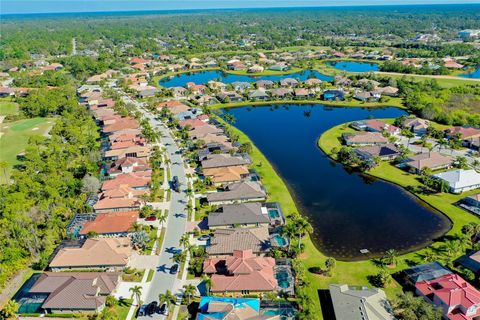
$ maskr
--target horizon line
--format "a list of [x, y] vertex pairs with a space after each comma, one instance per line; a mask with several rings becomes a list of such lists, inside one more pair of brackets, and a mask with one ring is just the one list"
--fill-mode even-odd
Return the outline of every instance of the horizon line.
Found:
[[473, 3], [469, 2], [464, 3], [428, 3], [408, 4], [396, 3], [374, 4], [373, 3], [360, 5], [348, 4], [335, 4], [321, 5], [281, 6], [237, 7], [204, 8], [190, 8], [168, 9], [142, 9], [137, 10], [133, 9], [117, 10], [82, 11], [62, 11], [40, 12], [18, 12], [2, 13], [0, 10], [0, 16], [22, 16], [37, 15], [86, 14], [118, 13], [142, 13], [175, 12], [209, 11], [242, 10], [276, 9], [282, 9], [323, 8], [328, 8], [349, 7], [353, 8], [374, 7], [392, 7], [396, 6], [400, 7], [415, 6], [451, 6], [474, 5], [480, 6], [480, 2]]

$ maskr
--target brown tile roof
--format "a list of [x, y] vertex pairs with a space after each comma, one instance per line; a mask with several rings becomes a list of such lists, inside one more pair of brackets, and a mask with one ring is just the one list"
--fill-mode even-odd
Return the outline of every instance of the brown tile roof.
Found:
[[139, 125], [136, 119], [130, 118], [125, 118], [121, 120], [110, 125], [103, 127], [102, 130], [103, 132], [107, 133], [128, 129], [138, 129]]
[[106, 213], [98, 214], [93, 221], [86, 222], [80, 232], [81, 235], [87, 234], [91, 231], [95, 232], [98, 234], [125, 233], [131, 230], [132, 226], [138, 219], [139, 215], [138, 211], [129, 211], [125, 212], [118, 212]]
[[247, 228], [225, 229], [221, 229], [215, 230], [213, 238], [210, 245], [207, 248], [207, 253], [212, 256], [219, 255], [232, 255], [235, 250], [247, 250], [251, 249], [254, 254], [269, 252], [270, 247], [268, 227], [260, 227], [258, 228]]
[[243, 165], [238, 166], [234, 166], [215, 168], [203, 169], [203, 175], [207, 177], [211, 177], [212, 181], [215, 183], [223, 183], [240, 181], [243, 177], [249, 173], [248, 167]]
[[148, 157], [150, 154], [150, 148], [145, 146], [139, 145], [132, 145], [134, 146], [129, 146], [125, 148], [114, 149], [108, 150], [105, 153], [105, 157], [110, 158], [116, 157], [117, 158], [122, 158], [127, 156], [128, 155], [135, 155], [140, 158], [143, 157]]
[[223, 132], [222, 129], [221, 129], [209, 124], [202, 126], [194, 128], [194, 129], [189, 131], [188, 134], [190, 138], [195, 139], [202, 139], [209, 134], [218, 134]]
[[460, 134], [461, 138], [464, 139], [479, 137], [480, 137], [480, 129], [472, 127], [463, 127], [457, 126], [452, 128], [445, 130], [447, 136], [453, 136], [457, 134]]
[[69, 310], [73, 309], [82, 310], [96, 310], [104, 305], [107, 295], [111, 294], [115, 289], [119, 281], [120, 274], [113, 272], [106, 273], [90, 272], [45, 272], [39, 278], [29, 292], [32, 293], [49, 293], [48, 297], [43, 303], [42, 308], [47, 309], [64, 309]]
[[209, 202], [234, 201], [236, 200], [241, 201], [247, 201], [253, 199], [266, 198], [266, 193], [258, 182], [246, 181], [234, 183], [229, 184], [225, 187], [225, 191], [221, 192], [209, 193], [206, 195], [208, 203]]
[[240, 156], [233, 156], [229, 154], [211, 154], [206, 157], [206, 159], [202, 160], [201, 163], [203, 169], [226, 167], [232, 166], [247, 165], [249, 164], [249, 161]]
[[80, 248], [61, 248], [49, 265], [52, 268], [66, 268], [73, 267], [77, 268], [96, 267], [126, 266], [132, 252], [132, 248], [130, 242], [130, 238], [101, 238], [97, 239], [87, 239]]
[[378, 132], [358, 132], [356, 133], [348, 133], [343, 135], [343, 138], [347, 144], [377, 144], [388, 143], [388, 139], [383, 136], [382, 133]]
[[444, 156], [437, 152], [428, 152], [426, 153], [422, 153], [409, 157], [406, 162], [407, 165], [416, 169], [419, 170], [426, 168], [434, 169], [449, 166], [453, 163], [454, 159], [448, 156]]

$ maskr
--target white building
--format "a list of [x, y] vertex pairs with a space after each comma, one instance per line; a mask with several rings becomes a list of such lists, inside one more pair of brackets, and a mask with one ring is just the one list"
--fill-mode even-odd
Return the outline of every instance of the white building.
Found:
[[448, 183], [450, 188], [450, 192], [455, 193], [460, 193], [478, 188], [480, 188], [480, 174], [473, 170], [461, 170], [456, 170], [444, 172], [439, 173], [434, 175], [435, 178], [442, 179]]

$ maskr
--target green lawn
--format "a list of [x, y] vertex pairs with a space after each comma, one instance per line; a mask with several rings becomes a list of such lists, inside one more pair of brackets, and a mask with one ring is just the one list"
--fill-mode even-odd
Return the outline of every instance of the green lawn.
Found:
[[0, 102], [0, 116], [4, 116], [17, 114], [19, 111], [19, 109], [18, 104], [9, 100], [3, 99], [1, 99]]
[[[20, 162], [17, 159], [17, 155], [22, 152], [27, 147], [29, 138], [33, 136], [41, 136], [48, 132], [51, 127], [53, 126], [54, 120], [53, 118], [32, 118], [12, 122], [8, 122], [0, 124], [0, 161], [6, 161], [11, 167]], [[2, 172], [1, 181], [6, 182]]]
[[117, 305], [114, 307], [117, 315], [118, 315], [118, 319], [126, 319], [131, 305], [132, 303], [132, 299], [123, 299], [119, 301], [118, 301]]

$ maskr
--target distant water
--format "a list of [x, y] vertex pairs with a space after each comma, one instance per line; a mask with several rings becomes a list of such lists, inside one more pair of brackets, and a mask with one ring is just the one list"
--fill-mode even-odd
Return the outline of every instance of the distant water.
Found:
[[333, 68], [350, 72], [364, 72], [379, 71], [379, 67], [377, 63], [360, 62], [344, 61], [330, 61], [332, 62], [327, 62], [326, 64], [333, 67]]
[[458, 75], [461, 77], [468, 78], [480, 78], [480, 67], [477, 67], [475, 70], [469, 73], [462, 74]]
[[[394, 108], [372, 109], [327, 107], [318, 105], [289, 105], [258, 107], [243, 107], [229, 110], [236, 118], [235, 126], [247, 134], [268, 159], [283, 178], [293, 195], [300, 211], [308, 217], [314, 227], [313, 241], [323, 253], [341, 260], [360, 260], [382, 255], [385, 251], [393, 248], [400, 252], [404, 252], [423, 247], [444, 234], [451, 226], [450, 221], [443, 215], [434, 211], [397, 186], [348, 170], [343, 166], [332, 161], [317, 147], [317, 140], [322, 133], [335, 125], [360, 119], [397, 117], [406, 113], [402, 110]], [[360, 254], [360, 249], [368, 249], [372, 254], [366, 255]]]
[[323, 81], [330, 81], [334, 80], [331, 76], [327, 76], [317, 71], [310, 70], [287, 74], [279, 75], [261, 76], [237, 75], [226, 73], [216, 70], [210, 71], [202, 71], [185, 73], [160, 80], [159, 85], [166, 87], [184, 86], [189, 82], [193, 82], [197, 84], [204, 84], [211, 80], [221, 81], [222, 82], [228, 84], [238, 81], [247, 82], [254, 82], [260, 80], [264, 80], [279, 81], [285, 78], [294, 78], [303, 81], [313, 77], [317, 78]]

